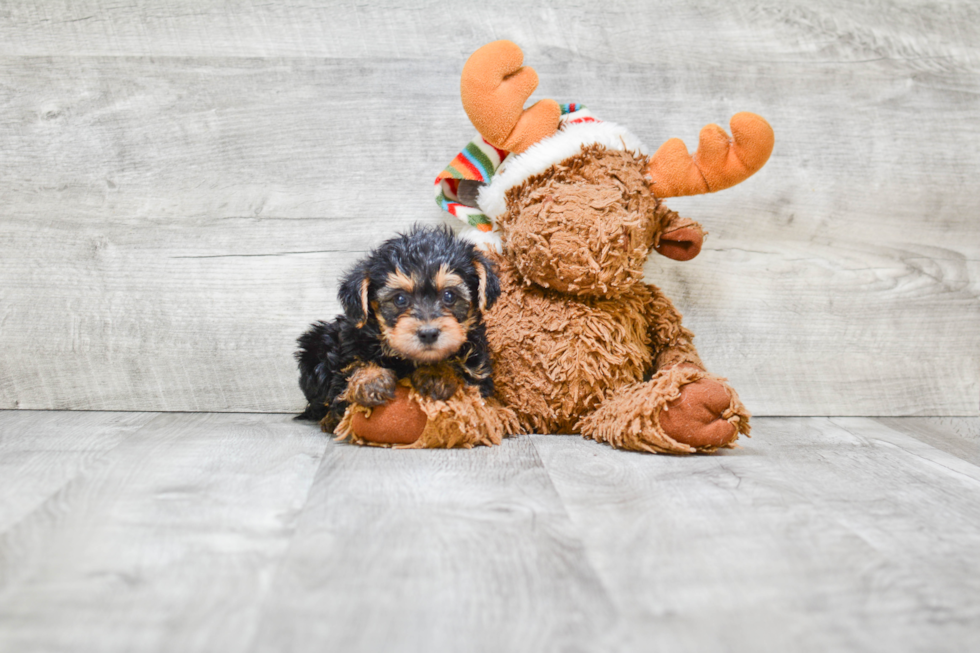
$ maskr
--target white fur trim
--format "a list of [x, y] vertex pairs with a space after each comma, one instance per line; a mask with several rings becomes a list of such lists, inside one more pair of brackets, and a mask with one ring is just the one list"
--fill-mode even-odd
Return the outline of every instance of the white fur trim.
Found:
[[542, 173], [553, 165], [579, 154], [583, 145], [600, 144], [611, 150], [630, 151], [647, 155], [646, 147], [627, 129], [610, 122], [588, 122], [568, 125], [554, 135], [535, 144], [519, 155], [508, 157], [490, 182], [480, 190], [477, 201], [480, 207], [489, 218], [495, 219], [506, 211], [506, 191], [532, 176]]
[[468, 226], [458, 233], [459, 237], [473, 243], [478, 249], [489, 252], [493, 251], [502, 252], [502, 242], [498, 231], [487, 232], [481, 231], [477, 228]]

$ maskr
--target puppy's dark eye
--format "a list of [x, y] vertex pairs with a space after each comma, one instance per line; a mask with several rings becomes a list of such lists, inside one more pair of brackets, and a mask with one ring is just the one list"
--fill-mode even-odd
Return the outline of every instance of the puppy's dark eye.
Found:
[[455, 292], [451, 290], [445, 290], [442, 295], [442, 301], [446, 306], [450, 306], [454, 304], [457, 300], [457, 296]]
[[405, 294], [401, 293], [397, 293], [392, 299], [392, 301], [396, 307], [400, 308], [404, 308], [408, 306], [409, 302], [408, 298]]

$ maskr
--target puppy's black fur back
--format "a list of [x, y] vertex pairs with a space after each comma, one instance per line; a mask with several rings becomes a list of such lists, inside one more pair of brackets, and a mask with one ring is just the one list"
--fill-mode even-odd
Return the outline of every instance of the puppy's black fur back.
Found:
[[306, 410], [296, 418], [319, 421], [327, 414], [327, 405], [311, 400], [320, 397], [337, 396], [343, 391], [344, 377], [334, 371], [341, 369], [342, 354], [340, 350], [342, 317], [337, 317], [332, 322], [316, 321], [298, 340], [299, 349], [296, 353], [300, 371], [300, 386], [308, 402]]

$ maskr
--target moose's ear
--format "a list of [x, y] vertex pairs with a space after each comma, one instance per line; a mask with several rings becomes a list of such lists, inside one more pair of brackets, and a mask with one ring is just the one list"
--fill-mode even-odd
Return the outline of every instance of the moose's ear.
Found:
[[481, 311], [485, 311], [492, 307], [499, 297], [501, 291], [499, 280], [494, 269], [494, 265], [479, 252], [474, 252], [473, 264], [478, 278], [478, 304]]
[[655, 248], [657, 252], [673, 260], [682, 261], [691, 260], [699, 254], [703, 241], [703, 234], [700, 229], [685, 227], [661, 235], [660, 243]]
[[690, 260], [697, 256], [701, 250], [705, 233], [700, 224], [690, 219], [681, 217], [674, 214], [673, 218], [665, 227], [654, 247], [657, 252], [673, 260], [682, 261]]
[[364, 264], [359, 264], [349, 271], [342, 280], [338, 292], [338, 298], [347, 317], [356, 322], [358, 327], [363, 327], [368, 318], [370, 277], [367, 268]]

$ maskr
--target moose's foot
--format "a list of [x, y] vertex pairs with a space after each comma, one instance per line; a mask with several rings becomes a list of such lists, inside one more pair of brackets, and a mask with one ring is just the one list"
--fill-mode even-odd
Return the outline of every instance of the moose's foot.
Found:
[[710, 374], [692, 365], [680, 365], [657, 372], [649, 381], [624, 387], [604, 402], [593, 412], [582, 419], [578, 426], [584, 436], [624, 449], [662, 453], [686, 454], [734, 447], [739, 434], [750, 435], [749, 414], [735, 392], [724, 379]]
[[470, 448], [477, 445], [497, 445], [508, 434], [518, 433], [519, 427], [515, 414], [492, 399], [482, 399], [478, 389], [472, 386], [461, 386], [446, 400], [442, 401], [420, 394], [405, 381], [398, 384], [393, 401], [373, 409], [351, 403], [335, 431], [341, 440], [349, 438], [355, 444], [404, 448]]
[[418, 440], [426, 427], [428, 419], [416, 400], [410, 397], [410, 389], [404, 385], [397, 385], [392, 392], [393, 396], [391, 400], [376, 406], [367, 406], [357, 403], [351, 403], [334, 431], [339, 440], [350, 439], [352, 443], [379, 446], [410, 445]]

